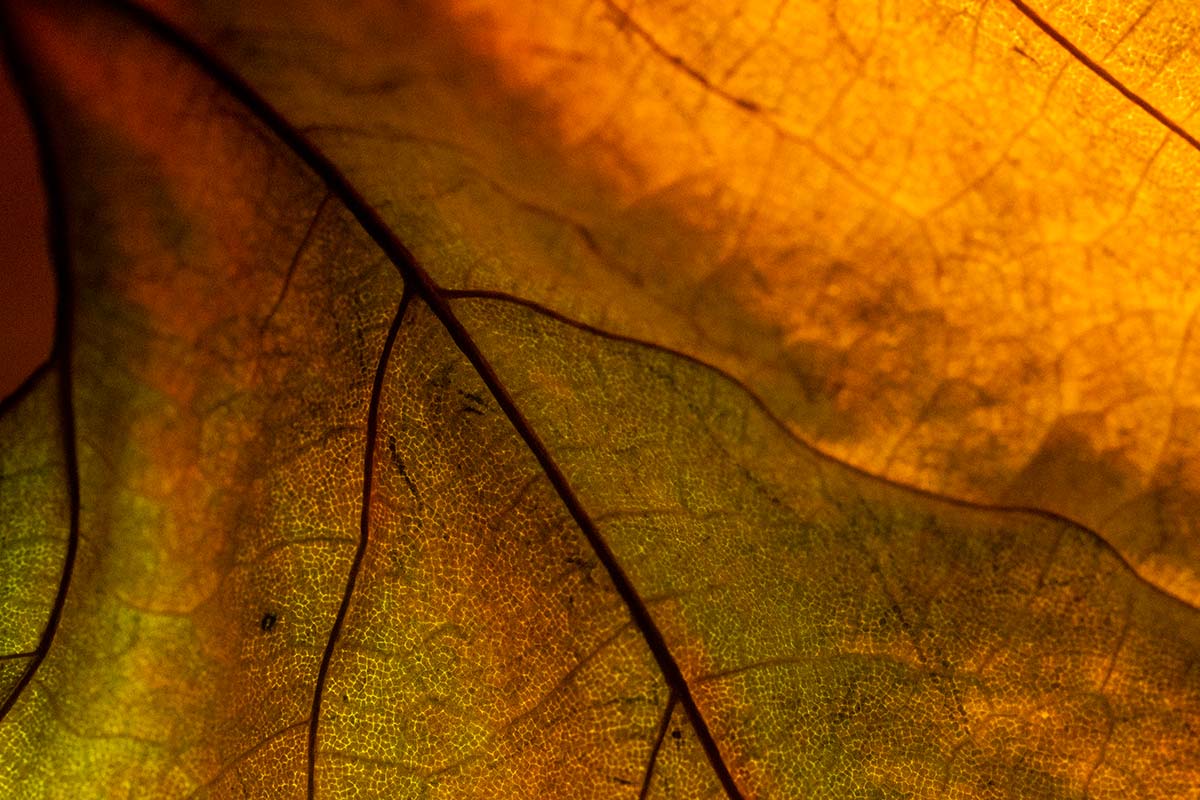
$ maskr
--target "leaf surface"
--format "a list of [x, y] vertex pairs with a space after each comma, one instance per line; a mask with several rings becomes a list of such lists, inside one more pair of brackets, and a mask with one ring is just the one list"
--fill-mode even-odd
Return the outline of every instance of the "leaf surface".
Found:
[[7, 705], [36, 658], [45, 625], [55, 601], [68, 531], [68, 484], [59, 431], [57, 374], [42, 369], [4, 403], [0, 424], [0, 440], [6, 444], [0, 456], [0, 518], [6, 519], [0, 538], [4, 558], [0, 570], [0, 704]]
[[[782, 7], [736, 64], [689, 11], [621, 10], [422, 8], [259, 9], [253, 29], [213, 8], [173, 13], [236, 70], [144, 12], [23, 3], [11, 11], [43, 144], [62, 185], [50, 186], [76, 311], [56, 363], [0, 417], [3, 559], [0, 628], [0, 788], [17, 797], [1194, 797], [1200, 778], [1200, 612], [1159, 588], [1189, 596], [1186, 519], [1158, 500], [1092, 531], [1052, 514], [975, 505], [898, 485], [897, 480], [976, 499], [1021, 500], [1020, 481], [1051, 487], [1042, 506], [1055, 512], [1061, 477], [1126, 468], [1125, 452], [1021, 451], [1028, 431], [1074, 418], [1014, 392], [1013, 371], [1073, 363], [1119, 385], [1078, 436], [1101, 436], [1147, 395], [1129, 375], [1054, 338], [1026, 364], [1029, 319], [1004, 313], [1033, 295], [1003, 288], [1001, 263], [1026, 270], [1047, 252], [1009, 237], [1043, 213], [992, 210], [1005, 253], [946, 261], [932, 256], [996, 179], [1032, 208], [1072, 182], [1049, 171], [1033, 188], [997, 166], [931, 219], [954, 136], [908, 152], [905, 168], [840, 132], [841, 164], [822, 156], [821, 133], [790, 130], [816, 108], [803, 49], [777, 43], [824, 40], [822, 67], [836, 72], [838, 52], [860, 52], [853, 78], [903, 108], [927, 100], [916, 126], [940, 103], [920, 91], [928, 62], [897, 90], [877, 75], [889, 47], [952, 57], [919, 37], [933, 22], [865, 48], [817, 5]], [[979, 9], [969, 89], [1010, 69], [986, 61], [988, 36], [1025, 28], [1047, 49], [1024, 58], [1076, 57], [1014, 4]], [[950, 412], [905, 421], [928, 382], [963, 400]], [[1136, 353], [1138, 307], [1095, 329]], [[1164, 124], [1118, 92], [1132, 131]], [[1166, 545], [1141, 551], [1130, 533], [1152, 518]], [[1098, 500], [1094, 485], [1061, 483], [1063, 497], [1083, 507]], [[1108, 276], [1082, 304], [1107, 313]], [[749, 9], [719, 30], [752, 29], [763, 13]], [[909, 455], [864, 464], [854, 454], [890, 448]], [[1100, 501], [1133, 509], [1145, 486]], [[1080, 93], [1113, 85], [1088, 67]], [[1184, 396], [1149, 380], [1154, 403]], [[1190, 342], [1183, 333], [1176, 370], [1186, 377]], [[814, 438], [851, 464], [811, 448], [797, 433]], [[760, 164], [737, 159], [769, 139]], [[1069, 295], [1046, 276], [1045, 298]], [[1057, 375], [1054, 392], [1084, 384]], [[869, 183], [891, 187], [870, 203]]]
[[1200, 161], [1190, 122], [1197, 103], [1199, 17], [1186, 2], [1052, 4], [1038, 10], [1020, 2], [735, 2], [723, 4], [458, 0], [452, 3], [323, 7], [206, 5], [168, 11], [244, 73], [340, 166], [444, 287], [508, 291], [589, 323], [684, 351], [739, 377], [803, 438], [857, 468], [938, 495], [1052, 511], [1098, 530], [1148, 579], [1192, 603], [1200, 601], [1196, 436], [1200, 348], [1193, 333], [1200, 296], [1189, 267], [1196, 244], [1193, 176]]

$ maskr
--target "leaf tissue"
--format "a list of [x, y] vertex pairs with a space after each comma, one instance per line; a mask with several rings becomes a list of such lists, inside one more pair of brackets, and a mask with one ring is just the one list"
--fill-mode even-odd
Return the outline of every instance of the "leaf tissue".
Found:
[[60, 295], [54, 355], [0, 410], [0, 796], [19, 798], [1043, 798], [1200, 799], [1200, 345], [1194, 332], [1200, 289], [1192, 277], [1200, 145], [1192, 133], [1200, 74], [1200, 14], [1188, 3], [986, 1], [633, 3], [621, 0], [294, 3], [9, 1], [3, 4], [3, 42], [38, 136]]

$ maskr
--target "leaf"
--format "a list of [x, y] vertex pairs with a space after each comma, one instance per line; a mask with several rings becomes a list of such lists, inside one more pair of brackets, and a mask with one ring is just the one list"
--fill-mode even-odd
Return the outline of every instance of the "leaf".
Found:
[[[827, 15], [818, 5], [783, 7], [773, 22], [756, 8], [729, 24], [744, 49], [715, 47], [709, 9], [555, 9], [389, 8], [255, 8], [252, 29], [214, 9], [169, 11], [175, 24], [127, 6], [15, 4], [5, 25], [45, 152], [58, 259], [71, 288], [53, 365], [8, 404], [2, 426], [0, 786], [13, 796], [864, 797], [1190, 797], [1199, 781], [1200, 617], [1192, 603], [1187, 514], [1136, 482], [1152, 476], [1125, 452], [1087, 453], [1135, 406], [1186, 398], [1189, 339], [1156, 334], [1152, 343], [1179, 354], [1171, 388], [1148, 390], [1158, 356], [1137, 360], [1139, 307], [1099, 303], [1112, 284], [1069, 295], [1069, 275], [1008, 297], [1001, 263], [1030, 274], [1050, 250], [1091, 254], [1042, 204], [1092, 185], [1033, 161], [1016, 170], [964, 124], [926, 143], [895, 156], [899, 136], [862, 137], [897, 108], [913, 126], [966, 107], [1012, 125], [1012, 63], [1081, 60], [1022, 4], [982, 11], [965, 83], [932, 94], [933, 65], [966, 51], [921, 38], [961, 18], [906, 8], [884, 17]], [[1183, 202], [1181, 177], [1192, 156], [1171, 129], [1141, 182], [1161, 210]], [[1085, 397], [1103, 408], [1081, 421], [1074, 406], [1033, 414], [1046, 364], [1060, 366], [1060, 390], [1086, 395], [1076, 370], [1112, 387]], [[1036, 478], [1050, 512], [1099, 507], [1099, 533], [1052, 514], [963, 502], [1021, 500]], [[1115, 338], [1128, 373], [1065, 341], [1076, 323]], [[1117, 92], [1120, 145], [1165, 123]], [[810, 117], [831, 82], [814, 63], [845, 79], [826, 129]], [[930, 255], [963, 234], [968, 219], [995, 244]], [[1005, 158], [1021, 150], [1061, 103], [1045, 101]], [[1078, 96], [1115, 91], [1095, 70], [1080, 66]], [[1121, 474], [1123, 496], [1062, 477]], [[932, 214], [932, 199], [961, 177], [963, 196]], [[901, 29], [918, 27], [856, 46], [867, 23]], [[1028, 433], [1064, 426], [1031, 461]], [[1044, 347], [1019, 341], [1038, 319], [1051, 332]], [[1047, 315], [1074, 302], [1081, 312], [1060, 330]], [[1066, 120], [1095, 120], [1098, 110], [1062, 102]], [[994, 58], [1022, 26], [1022, 56]], [[1163, 298], [1188, 295], [1163, 266]], [[1152, 226], [1139, 241], [1161, 244], [1179, 233]], [[796, 434], [808, 434], [845, 462], [809, 447]], [[1138, 550], [1147, 529], [1167, 544]], [[1136, 30], [1171, 30], [1148, 15]], [[1127, 224], [1149, 219], [1135, 201]], [[1131, 259], [1140, 247], [1113, 233]]]

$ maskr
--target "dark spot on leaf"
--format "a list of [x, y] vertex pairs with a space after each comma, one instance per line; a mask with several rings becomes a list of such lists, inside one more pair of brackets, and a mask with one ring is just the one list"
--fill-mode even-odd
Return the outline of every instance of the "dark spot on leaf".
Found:
[[277, 615], [273, 612], [265, 612], [260, 621], [260, 627], [263, 631], [268, 632], [273, 629], [277, 621]]
[[473, 392], [468, 392], [463, 390], [459, 390], [460, 395], [478, 405], [481, 406], [485, 405], [485, 401], [483, 397], [477, 393]]
[[752, 113], [758, 113], [762, 111], [761, 107], [757, 102], [743, 98], [734, 98], [734, 102], [743, 109]]
[[457, 393], [467, 401], [461, 406], [463, 413], [472, 413], [478, 415], [484, 415], [486, 407], [486, 401], [482, 396], [474, 392], [470, 392], [459, 389]]

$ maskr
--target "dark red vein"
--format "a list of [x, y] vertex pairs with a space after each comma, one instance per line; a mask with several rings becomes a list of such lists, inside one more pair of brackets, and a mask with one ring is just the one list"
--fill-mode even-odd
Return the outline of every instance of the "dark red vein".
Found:
[[[58, 373], [58, 407], [67, 491], [68, 513], [66, 550], [58, 587], [44, 629], [30, 661], [14, 687], [0, 705], [0, 723], [4, 720], [35, 675], [49, 652], [59, 628], [77, 557], [79, 538], [80, 493], [71, 366], [73, 328], [74, 289], [71, 281], [69, 235], [64, 191], [55, 158], [48, 123], [38, 101], [28, 55], [16, 36], [15, 27], [7, 18], [7, 10], [0, 6], [0, 39], [19, 94], [31, 124], [46, 198], [49, 246], [57, 290], [54, 343], [49, 362]], [[18, 391], [27, 391], [28, 382]]]
[[396, 313], [387, 334], [377, 366], [368, 407], [363, 470], [363, 490], [360, 517], [360, 536], [347, 578], [341, 602], [329, 634], [317, 675], [309, 724], [307, 751], [307, 797], [311, 800], [315, 797], [315, 775], [316, 751], [322, 699], [330, 664], [348, 612], [355, 586], [369, 542], [371, 501], [373, 481], [375, 444], [377, 439], [379, 405], [391, 352], [411, 298], [412, 292], [406, 284]]
[[468, 359], [536, 460], [596, 554], [643, 637], [667, 683], [687, 713], [698, 740], [729, 799], [741, 800], [742, 796], [682, 672], [647, 607], [548, 450], [466, 330], [442, 296], [442, 290], [344, 174], [288, 120], [240, 76], [197, 43], [155, 14], [125, 0], [106, 0], [109, 5], [185, 56], [199, 69], [240, 103], [313, 171], [328, 186], [405, 279], [406, 285], [426, 302], [464, 356]]
[[675, 695], [671, 693], [666, 704], [644, 772], [642, 785], [637, 800], [644, 800], [648, 797], [658, 758], [669, 727], [676, 701]]
[[1104, 67], [1090, 57], [1022, 0], [1009, 0], [1015, 8], [1078, 61], [1129, 100], [1195, 149], [1200, 151], [1200, 142], [1182, 126], [1171, 119], [1163, 112], [1129, 88]]

